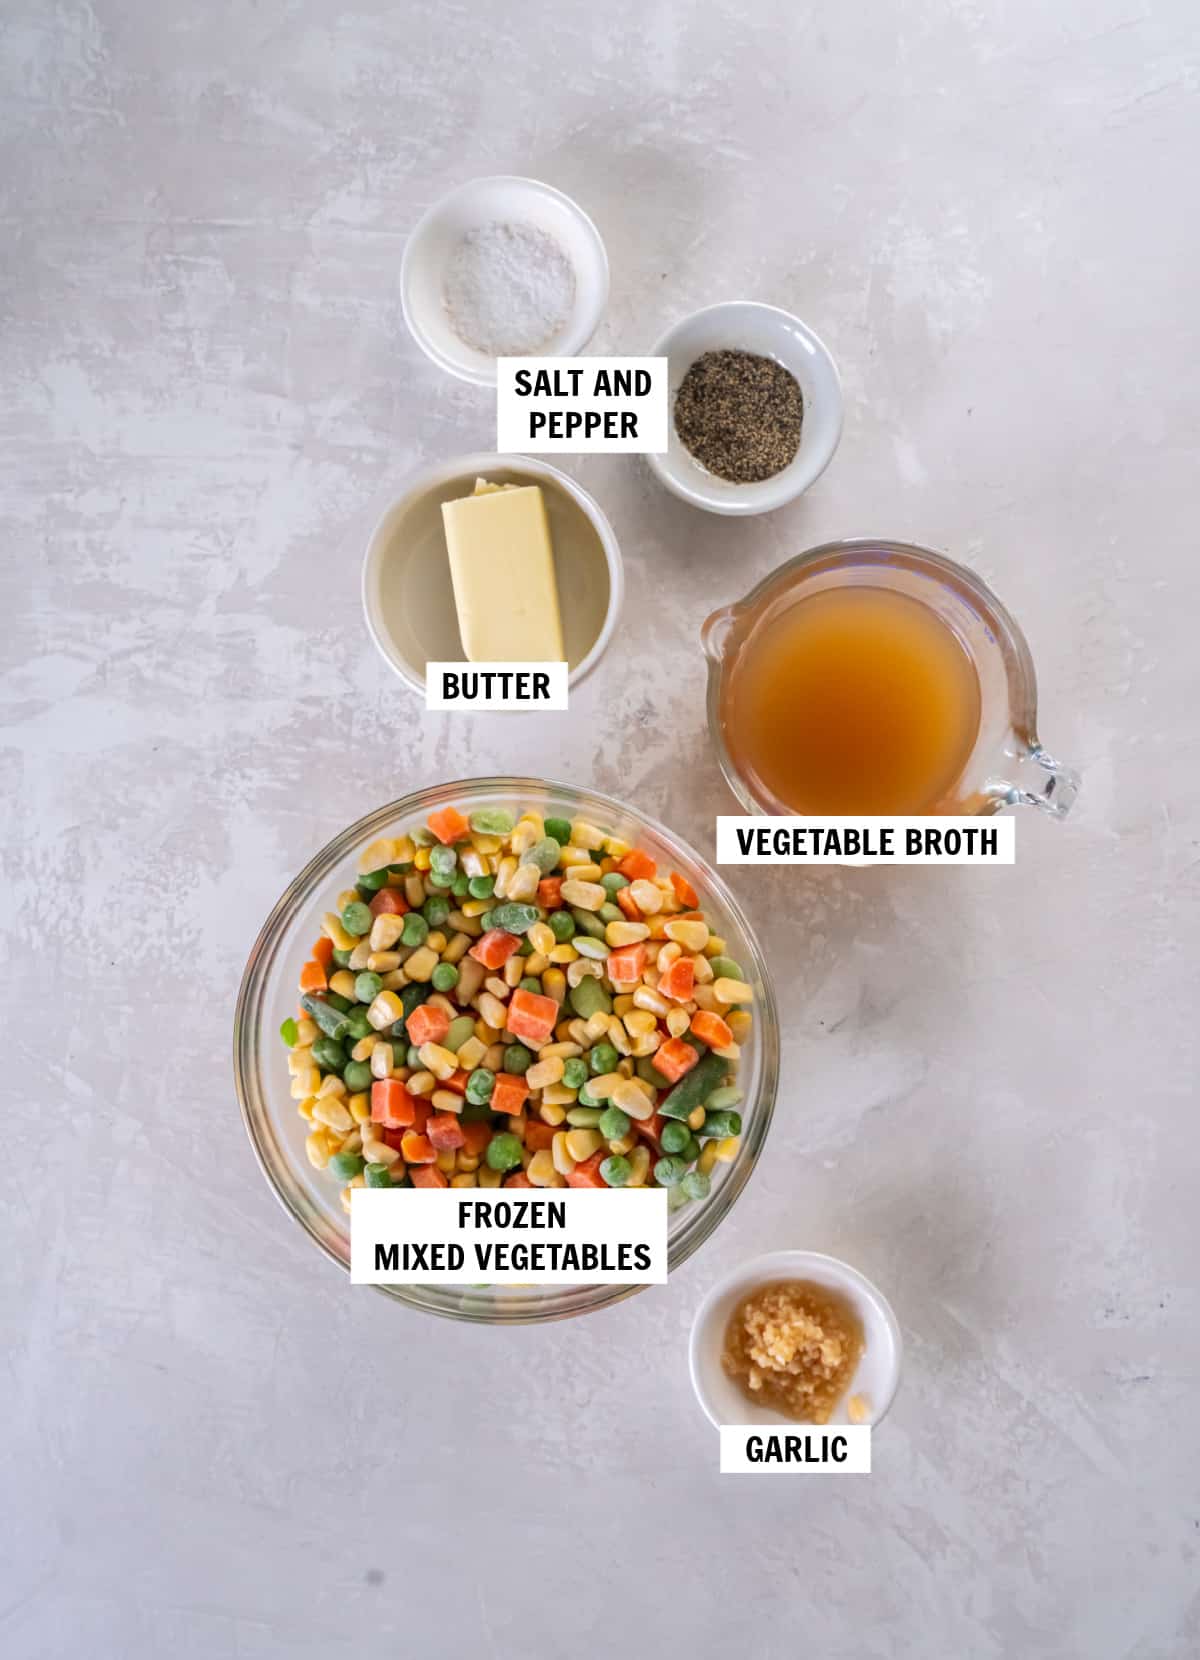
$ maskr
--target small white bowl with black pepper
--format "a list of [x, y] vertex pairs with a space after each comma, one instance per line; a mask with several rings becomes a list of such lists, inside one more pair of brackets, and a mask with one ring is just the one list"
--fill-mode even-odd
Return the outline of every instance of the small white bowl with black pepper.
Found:
[[694, 506], [723, 515], [750, 515], [773, 511], [800, 496], [829, 465], [842, 434], [843, 408], [840, 380], [833, 358], [819, 337], [800, 319], [776, 307], [743, 299], [710, 306], [678, 322], [658, 340], [650, 355], [669, 358], [669, 450], [646, 459], [666, 488]]
[[408, 236], [399, 278], [403, 313], [414, 340], [433, 362], [459, 379], [494, 387], [500, 356], [573, 356], [581, 352], [593, 335], [608, 302], [609, 270], [605, 246], [594, 223], [575, 201], [543, 182], [516, 176], [492, 176], [473, 180], [444, 196], [427, 211]]

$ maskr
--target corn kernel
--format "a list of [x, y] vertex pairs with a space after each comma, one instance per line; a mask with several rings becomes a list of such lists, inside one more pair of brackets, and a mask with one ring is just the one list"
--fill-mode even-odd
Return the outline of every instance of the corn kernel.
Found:
[[727, 1013], [725, 1017], [735, 1041], [740, 1044], [746, 1042], [750, 1035], [753, 1027], [753, 1018], [749, 1010], [735, 1009]]
[[705, 1110], [702, 1105], [692, 1111], [688, 1116], [686, 1120], [688, 1125], [693, 1131], [697, 1131], [702, 1127], [705, 1117]]
[[426, 847], [417, 847], [414, 851], [413, 864], [417, 870], [423, 872], [428, 871], [431, 867], [430, 849]]
[[458, 1050], [458, 1060], [460, 1067], [471, 1072], [481, 1064], [486, 1051], [485, 1046], [476, 1036], [472, 1035]]
[[369, 1063], [371, 1072], [373, 1078], [379, 1080], [390, 1078], [393, 1072], [395, 1051], [391, 1043], [382, 1041], [377, 1043], [372, 1052]]
[[453, 1175], [450, 1179], [449, 1186], [453, 1188], [472, 1188], [478, 1185], [476, 1173], [472, 1172], [460, 1172]]
[[632, 995], [633, 1004], [640, 1009], [646, 1010], [658, 1016], [665, 1016], [669, 1011], [669, 1005], [666, 1000], [659, 995], [648, 986], [640, 986]]
[[506, 1006], [492, 992], [484, 991], [479, 995], [478, 1004], [479, 1013], [485, 1024], [498, 1033], [504, 1030], [507, 1024], [508, 1012]]
[[423, 904], [425, 896], [424, 882], [420, 874], [416, 871], [409, 873], [405, 878], [404, 887], [405, 899], [411, 909], [418, 909]]
[[656, 1029], [648, 1033], [635, 1037], [632, 1042], [631, 1053], [635, 1058], [645, 1058], [655, 1053], [662, 1043], [662, 1034]]
[[313, 1118], [337, 1132], [344, 1134], [354, 1129], [354, 1119], [340, 1099], [331, 1096], [324, 1099], [317, 1099], [313, 1108]]
[[[478, 853], [485, 856], [495, 855], [500, 852], [503, 844], [502, 838], [494, 834], [482, 833], [472, 833], [470, 839], [472, 848]], [[487, 874], [482, 871], [478, 874]]]
[[654, 1100], [643, 1087], [640, 1080], [633, 1078], [620, 1078], [608, 1094], [612, 1103], [633, 1118], [640, 1120], [650, 1119], [654, 1111]]
[[411, 1095], [422, 1097], [431, 1095], [436, 1086], [437, 1081], [432, 1071], [422, 1070], [411, 1074], [405, 1082], [405, 1087]]
[[307, 1067], [296, 1074], [292, 1081], [290, 1092], [292, 1098], [298, 1100], [315, 1095], [320, 1087], [320, 1074], [317, 1067], [310, 1063]]
[[458, 1170], [464, 1173], [477, 1171], [481, 1162], [478, 1156], [467, 1153], [459, 1149]]
[[564, 1071], [564, 1063], [561, 1057], [553, 1056], [547, 1059], [541, 1059], [526, 1071], [526, 1081], [531, 1089], [542, 1090], [561, 1081]]
[[425, 983], [429, 981], [438, 961], [438, 954], [427, 945], [423, 945], [409, 956], [404, 965], [405, 973], [410, 981]]
[[710, 1175], [717, 1160], [719, 1146], [719, 1142], [713, 1138], [704, 1143], [697, 1164], [697, 1168], [701, 1174]]
[[424, 943], [426, 948], [433, 951], [440, 957], [446, 948], [448, 941], [446, 934], [438, 928], [430, 931]]
[[404, 1013], [402, 1004], [394, 992], [385, 990], [379, 993], [371, 1004], [367, 1012], [368, 1021], [377, 1032], [401, 1019]]
[[577, 1098], [577, 1091], [559, 1083], [555, 1083], [544, 1088], [542, 1094], [543, 1104], [558, 1107], [568, 1107], [574, 1104]]
[[588, 1088], [589, 1094], [598, 1100], [607, 1100], [612, 1094], [614, 1089], [622, 1080], [618, 1072], [604, 1074], [588, 1079]]
[[451, 965], [457, 965], [469, 949], [471, 942], [471, 936], [462, 932], [456, 932], [450, 940], [442, 952], [442, 960]]
[[307, 1121], [311, 1122], [313, 1118], [313, 1111], [316, 1099], [311, 1096], [299, 1101], [297, 1105], [297, 1111], [299, 1115]]
[[570, 868], [571, 880], [598, 883], [603, 872], [600, 865], [591, 860], [574, 863]]
[[731, 1162], [736, 1159], [740, 1146], [740, 1136], [731, 1136], [721, 1139], [717, 1144], [718, 1149], [717, 1156], [718, 1161], [724, 1163]]
[[747, 982], [726, 977], [720, 977], [713, 982], [713, 992], [719, 1003], [726, 1005], [743, 1004], [753, 1001], [753, 989]]
[[331, 1155], [329, 1146], [323, 1133], [317, 1130], [305, 1137], [305, 1150], [309, 1163], [315, 1168], [320, 1169], [326, 1166]]
[[377, 1034], [371, 1033], [355, 1044], [351, 1052], [351, 1059], [361, 1062], [368, 1060], [374, 1049], [381, 1040]]
[[483, 1163], [479, 1168], [477, 1175], [477, 1182], [480, 1187], [487, 1188], [499, 1188], [502, 1180], [502, 1173]]
[[355, 936], [350, 935], [345, 929], [336, 913], [328, 912], [322, 916], [322, 924], [323, 932], [330, 938], [337, 949], [352, 951], [357, 943]]
[[438, 1079], [444, 1080], [450, 1078], [457, 1069], [457, 1058], [453, 1053], [440, 1045], [432, 1042], [426, 1042], [420, 1046], [418, 1053], [423, 1066]]
[[610, 1140], [609, 1145], [610, 1151], [615, 1155], [627, 1155], [634, 1149], [637, 1144], [638, 1139], [635, 1132], [631, 1131], [624, 1136]]
[[360, 854], [357, 867], [360, 874], [368, 874], [381, 869], [386, 866], [401, 862], [400, 856], [397, 850], [397, 842], [393, 839], [384, 838], [373, 841]]
[[570, 964], [577, 959], [578, 953], [573, 945], [568, 942], [563, 942], [555, 946], [548, 955], [551, 963], [557, 965]]
[[[541, 1121], [552, 1126], [558, 1126], [564, 1122], [566, 1115], [566, 1105], [548, 1101], [544, 1097], [538, 1110]], [[571, 1092], [573, 1099], [575, 1092]]]
[[527, 1174], [530, 1182], [539, 1187], [563, 1186], [563, 1176], [556, 1169], [550, 1149], [539, 1149], [532, 1157], [527, 1168]]
[[695, 985], [692, 1000], [697, 1008], [710, 1012], [725, 1014], [726, 1010], [724, 1005], [719, 1004], [712, 985]]
[[347, 1098], [346, 1105], [353, 1119], [360, 1125], [370, 1121], [371, 1113], [370, 1098], [367, 1092], [357, 1092]]
[[508, 899], [519, 902], [529, 902], [535, 897], [541, 877], [540, 867], [532, 864], [521, 864], [509, 879], [507, 890]]
[[516, 858], [510, 855], [501, 859], [496, 872], [494, 887], [494, 897], [502, 899], [508, 896], [508, 886], [518, 867]]
[[607, 890], [598, 884], [584, 881], [576, 882], [572, 878], [563, 882], [561, 893], [563, 900], [569, 905], [590, 912], [598, 911], [608, 900]]
[[564, 1177], [570, 1175], [575, 1167], [575, 1161], [569, 1152], [567, 1146], [565, 1132], [560, 1132], [553, 1137], [551, 1152], [554, 1168]]
[[669, 1010], [666, 1018], [666, 1022], [669, 1034], [673, 1037], [680, 1037], [689, 1029], [691, 1017], [684, 1008], [674, 1007]]
[[512, 955], [505, 964], [501, 984], [505, 993], [516, 987], [525, 974], [524, 965], [527, 961], [518, 955]]
[[691, 959], [694, 971], [694, 980], [696, 984], [711, 984], [714, 980], [714, 974], [711, 963], [704, 955], [693, 955]]
[[383, 913], [376, 917], [371, 928], [369, 938], [370, 949], [375, 952], [389, 952], [400, 938], [403, 930], [404, 917], [391, 913]]
[[569, 844], [561, 849], [560, 856], [560, 864], [565, 871], [580, 865], [589, 865], [593, 863], [590, 851], [571, 844]]
[[595, 1129], [572, 1129], [565, 1132], [565, 1142], [567, 1150], [576, 1163], [582, 1162], [605, 1145], [602, 1136]]
[[605, 846], [605, 834], [589, 822], [577, 818], [572, 824], [571, 841], [574, 846], [592, 851], [598, 851]]
[[456, 1152], [453, 1148], [438, 1151], [436, 1159], [436, 1167], [443, 1173], [449, 1175], [456, 1171]]
[[390, 1168], [401, 1158], [398, 1150], [387, 1143], [373, 1138], [369, 1140], [364, 1135], [363, 1150], [363, 1155], [367, 1162], [383, 1164]]
[[605, 938], [608, 945], [617, 948], [646, 940], [649, 936], [649, 928], [645, 923], [626, 921], [612, 921], [606, 925]]
[[371, 949], [369, 937], [366, 939], [360, 938], [350, 954], [347, 967], [356, 975], [370, 966]]
[[633, 1149], [629, 1156], [631, 1171], [627, 1186], [638, 1187], [644, 1186], [648, 1178], [650, 1167], [650, 1152], [643, 1142]]

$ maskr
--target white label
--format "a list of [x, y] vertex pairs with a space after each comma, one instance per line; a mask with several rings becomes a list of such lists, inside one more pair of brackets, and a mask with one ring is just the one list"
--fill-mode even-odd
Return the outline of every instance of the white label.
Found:
[[522, 358], [498, 359], [497, 406], [497, 449], [502, 453], [665, 453], [668, 448], [668, 360], [664, 358], [630, 357]]
[[773, 864], [777, 865], [966, 864], [1014, 865], [1015, 861], [1015, 822], [1014, 818], [961, 816], [933, 817], [717, 816], [716, 857], [717, 864]]
[[356, 1284], [658, 1284], [667, 1282], [667, 1198], [666, 1189], [395, 1189], [352, 1189], [351, 1226], [351, 1281]]
[[568, 710], [568, 666], [565, 661], [527, 662], [431, 662], [426, 665], [426, 710]]
[[802, 1425], [786, 1428], [760, 1424], [724, 1425], [720, 1428], [720, 1473], [869, 1473], [871, 1469], [871, 1425], [810, 1426]]

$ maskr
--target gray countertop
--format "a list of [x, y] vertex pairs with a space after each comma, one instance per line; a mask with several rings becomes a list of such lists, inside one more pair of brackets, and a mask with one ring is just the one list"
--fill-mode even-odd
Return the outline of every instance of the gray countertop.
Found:
[[[10, 1660], [243, 1660], [737, 1652], [752, 1657], [1183, 1657], [1200, 1647], [1197, 1389], [1197, 689], [1195, 168], [1200, 42], [1191, 5], [862, 3], [358, 4], [10, 0], [3, 34], [3, 648], [4, 913], [9, 928], [0, 1647]], [[1023, 622], [1039, 668], [1044, 741], [1085, 771], [1085, 793], [1065, 826], [1025, 815], [1015, 869], [731, 872], [775, 970], [784, 1024], [784, 1081], [767, 1152], [735, 1212], [671, 1283], [580, 1322], [499, 1332], [422, 1319], [344, 1282], [275, 1206], [242, 1133], [229, 1070], [231, 1008], [249, 943], [288, 878], [339, 828], [376, 804], [439, 778], [531, 769], [631, 798], [709, 853], [715, 812], [732, 808], [704, 734], [698, 623], [786, 557], [822, 539], [883, 533], [943, 548], [982, 573]], [[799, 312], [829, 343], [845, 376], [847, 431], [832, 468], [801, 503], [751, 523], [706, 518], [665, 494], [637, 459], [569, 460], [612, 518], [628, 569], [621, 635], [566, 717], [427, 716], [368, 645], [357, 599], [363, 525], [413, 467], [494, 443], [489, 395], [440, 375], [405, 336], [396, 283], [407, 228], [452, 183], [499, 170], [542, 176], [581, 199], [607, 238], [614, 285], [595, 351], [643, 350], [675, 316], [717, 298], [760, 297]], [[829, 1249], [861, 1266], [892, 1296], [907, 1338], [906, 1379], [867, 1478], [754, 1482], [717, 1476], [715, 1439], [690, 1395], [684, 1346], [692, 1310], [718, 1273], [754, 1251], [793, 1245]]]

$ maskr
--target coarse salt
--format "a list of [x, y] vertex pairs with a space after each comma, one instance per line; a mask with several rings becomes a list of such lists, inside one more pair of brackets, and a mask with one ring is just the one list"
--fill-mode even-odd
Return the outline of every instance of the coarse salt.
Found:
[[529, 223], [493, 222], [466, 232], [447, 265], [442, 297], [452, 328], [466, 344], [489, 356], [521, 356], [535, 353], [559, 332], [571, 312], [575, 294], [575, 270], [556, 239]]

